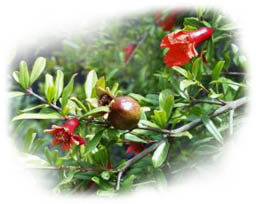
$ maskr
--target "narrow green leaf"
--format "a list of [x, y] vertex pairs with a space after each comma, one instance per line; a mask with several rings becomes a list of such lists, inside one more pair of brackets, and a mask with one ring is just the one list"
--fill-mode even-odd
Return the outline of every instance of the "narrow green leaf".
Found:
[[14, 91], [13, 92], [9, 92], [8, 94], [10, 98], [22, 96], [24, 96], [24, 92]]
[[187, 131], [181, 133], [175, 134], [170, 135], [173, 137], [181, 137], [185, 136], [189, 138], [190, 139], [192, 139], [193, 136]]
[[207, 115], [204, 115], [202, 118], [202, 120], [208, 131], [214, 136], [216, 140], [222, 144], [223, 144], [223, 138], [218, 130], [214, 124]]
[[60, 96], [61, 96], [64, 84], [64, 75], [62, 71], [58, 70], [57, 71], [57, 75], [55, 80], [55, 84], [56, 90], [54, 98], [54, 103], [56, 103]]
[[52, 95], [52, 89], [54, 88], [49, 88], [54, 86], [53, 79], [52, 75], [48, 74], [46, 74], [45, 77], [45, 87], [44, 89], [45, 95], [49, 103], [51, 103]]
[[21, 110], [17, 111], [20, 113], [23, 113], [32, 111], [38, 109], [40, 109], [45, 108], [50, 106], [47, 104], [41, 104], [36, 106], [35, 106]]
[[168, 141], [166, 141], [164, 142], [158, 146], [154, 153], [153, 152], [152, 160], [153, 166], [156, 168], [160, 167], [164, 162], [165, 161], [168, 154], [169, 149], [169, 145]]
[[214, 44], [212, 38], [208, 40], [207, 48], [206, 57], [207, 62], [212, 62], [213, 57], [214, 53]]
[[204, 24], [200, 22], [198, 18], [194, 17], [188, 17], [184, 18], [184, 26], [189, 26], [187, 25], [199, 28], [203, 26], [204, 26]]
[[45, 160], [44, 160], [37, 156], [27, 153], [22, 153], [21, 152], [20, 157], [19, 159], [25, 163], [26, 165], [41, 166], [49, 166], [49, 163]]
[[12, 74], [13, 77], [16, 82], [20, 84], [19, 76], [19, 72], [18, 71], [14, 71]]
[[84, 86], [85, 90], [86, 98], [91, 98], [93, 89], [94, 88], [96, 84], [98, 79], [95, 70], [92, 70], [88, 73], [87, 78]]
[[36, 134], [34, 129], [32, 128], [30, 128], [27, 132], [27, 133], [24, 138], [24, 151], [30, 153], [30, 151], [32, 147], [34, 141], [36, 137]]
[[104, 129], [103, 129], [99, 131], [98, 131], [92, 139], [93, 140], [90, 140], [86, 146], [85, 155], [83, 156], [85, 156], [90, 153], [90, 152], [96, 148], [96, 146], [100, 143], [101, 137], [102, 139]]
[[84, 112], [87, 112], [88, 111], [84, 104], [78, 99], [75, 97], [71, 97], [70, 99], [76, 103], [79, 107], [83, 109]]
[[217, 80], [219, 77], [224, 66], [225, 62], [226, 61], [218, 61], [213, 70], [212, 75], [212, 80]]
[[188, 80], [184, 79], [186, 80], [182, 80], [180, 83], [180, 89], [183, 91], [187, 88], [192, 85], [194, 85], [198, 82], [190, 80]]
[[136, 142], [144, 143], [148, 143], [146, 141], [132, 134], [128, 133], [126, 134], [125, 135], [125, 140]]
[[172, 91], [168, 89], [161, 91], [160, 95], [159, 96], [159, 104], [160, 108], [164, 110], [166, 112], [167, 118], [167, 120], [170, 116], [171, 115], [174, 104], [174, 96], [172, 95]]
[[12, 120], [13, 121], [28, 119], [61, 119], [61, 115], [57, 113], [25, 113], [14, 117]]
[[61, 106], [63, 110], [66, 105], [67, 105], [69, 97], [70, 97], [73, 90], [74, 80], [74, 79], [77, 74], [74, 74], [71, 78], [69, 82], [65, 88], [64, 89], [62, 95]]
[[203, 63], [201, 59], [202, 58], [197, 58], [193, 63], [192, 68], [192, 72], [193, 78], [199, 81], [201, 81], [202, 77], [203, 67]]
[[152, 117], [155, 121], [157, 124], [158, 125], [162, 128], [166, 128], [165, 127], [167, 123], [167, 115], [165, 111], [163, 110], [154, 110], [154, 115]]
[[103, 112], [101, 113], [105, 112], [109, 112], [110, 110], [108, 106], [102, 106], [98, 107], [88, 112], [81, 117], [84, 117], [98, 113]]
[[217, 29], [217, 30], [226, 31], [230, 31], [238, 28], [232, 23], [228, 23], [230, 24], [226, 24], [218, 28]]
[[37, 80], [45, 68], [46, 64], [46, 59], [42, 57], [39, 57], [39, 59], [38, 57], [34, 63], [31, 73], [30, 84], [31, 85]]
[[28, 69], [27, 64], [25, 61], [21, 61], [20, 64], [19, 80], [20, 83], [24, 89], [27, 89], [29, 86], [29, 73]]
[[188, 72], [184, 69], [180, 67], [176, 66], [174, 66], [173, 65], [172, 70], [178, 71], [177, 72], [187, 78], [189, 78], [189, 76]]

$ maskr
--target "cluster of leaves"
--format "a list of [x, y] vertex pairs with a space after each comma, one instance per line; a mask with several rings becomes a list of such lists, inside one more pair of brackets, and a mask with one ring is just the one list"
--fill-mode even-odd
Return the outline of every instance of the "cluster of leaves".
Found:
[[[143, 15], [112, 21], [111, 25], [103, 23], [99, 25], [98, 30], [91, 35], [87, 32], [75, 37], [63, 40], [61, 49], [51, 52], [49, 57], [41, 57], [39, 52], [30, 72], [25, 60], [20, 62], [18, 71], [13, 71], [13, 77], [17, 83], [12, 85], [12, 106], [13, 136], [17, 145], [22, 152], [22, 157], [28, 163], [33, 166], [58, 170], [58, 174], [53, 170], [47, 176], [59, 183], [53, 188], [57, 192], [96, 192], [102, 195], [116, 194], [115, 187], [118, 180], [117, 171], [125, 165], [128, 159], [134, 156], [133, 154], [126, 155], [125, 151], [127, 147], [126, 142], [130, 144], [142, 143], [146, 148], [159, 141], [164, 140], [152, 154], [148, 154], [125, 171], [122, 177], [120, 191], [130, 191], [140, 186], [153, 183], [167, 184], [169, 175], [180, 177], [186, 169], [200, 169], [198, 157], [203, 161], [217, 158], [222, 149], [225, 142], [225, 135], [228, 129], [228, 113], [212, 119], [207, 116], [220, 106], [216, 103], [200, 103], [204, 101], [218, 102], [223, 101], [232, 101], [244, 96], [247, 87], [244, 76], [246, 68], [246, 60], [233, 40], [236, 30], [220, 13], [205, 9], [189, 10], [178, 13], [176, 25], [169, 32], [163, 32], [162, 28], [157, 26], [151, 12]], [[200, 54], [182, 67], [175, 66], [170, 69], [162, 62], [166, 51], [160, 48], [161, 39], [168, 33], [177, 30], [192, 31], [204, 26], [212, 27], [215, 31], [210, 39], [200, 44], [197, 50]], [[140, 128], [129, 131], [123, 131], [107, 126], [101, 113], [109, 112], [109, 107], [99, 105], [100, 90], [105, 90], [114, 97], [124, 95], [128, 95], [136, 100], [142, 108], [142, 114], [139, 123]], [[86, 145], [73, 146], [68, 153], [60, 151], [59, 147], [53, 147], [50, 143], [52, 137], [42, 132], [52, 124], [64, 123], [60, 120], [69, 117], [76, 117], [80, 119], [80, 124], [76, 132], [87, 141]], [[174, 129], [180, 127], [198, 118], [202, 118], [203, 124], [191, 130], [171, 135], [170, 140], [166, 140], [165, 134], [149, 129]], [[123, 49], [128, 43], [137, 43], [144, 39], [136, 49], [133, 58], [126, 64]], [[234, 124], [239, 123], [241, 113], [236, 111]]]

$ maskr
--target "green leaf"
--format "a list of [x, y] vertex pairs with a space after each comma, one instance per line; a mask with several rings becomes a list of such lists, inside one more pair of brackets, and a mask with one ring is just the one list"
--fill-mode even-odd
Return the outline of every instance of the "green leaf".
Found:
[[125, 140], [136, 142], [144, 143], [148, 143], [146, 141], [132, 134], [128, 133], [126, 134], [125, 135]]
[[167, 115], [165, 111], [163, 110], [154, 110], [154, 115], [152, 117], [155, 121], [157, 124], [158, 125], [162, 128], [166, 128], [165, 127], [167, 123]]
[[77, 74], [73, 74], [73, 75], [70, 80], [66, 87], [64, 89], [62, 95], [61, 106], [63, 110], [66, 105], [67, 105], [69, 97], [70, 97], [73, 90], [74, 80], [74, 79]]
[[104, 76], [102, 77], [101, 77], [97, 80], [96, 85], [96, 87], [99, 87], [105, 89], [106, 88], [106, 84]]
[[193, 63], [192, 68], [192, 72], [193, 78], [199, 81], [201, 81], [202, 77], [203, 67], [203, 63], [201, 59], [202, 58], [197, 58]]
[[192, 85], [194, 85], [198, 82], [190, 80], [188, 80], [184, 79], [186, 80], [182, 80], [180, 83], [180, 89], [183, 91], [187, 88]]
[[32, 128], [30, 128], [27, 132], [27, 133], [24, 138], [24, 150], [29, 153], [32, 148], [32, 145], [36, 137], [36, 134], [34, 129]]
[[88, 112], [81, 117], [84, 117], [98, 113], [103, 112], [101, 113], [107, 112], [111, 111], [110, 110], [108, 106], [102, 106], [98, 107]]
[[190, 77], [188, 71], [186, 71], [186, 70], [182, 68], [177, 66], [173, 66], [172, 69], [173, 70], [177, 71], [178, 73], [189, 79]]
[[76, 103], [79, 107], [83, 109], [84, 112], [87, 112], [88, 111], [84, 104], [78, 99], [75, 97], [71, 97], [70, 99]]
[[212, 62], [213, 57], [214, 53], [214, 44], [212, 38], [208, 40], [207, 48], [206, 57], [207, 62]]
[[49, 163], [45, 160], [44, 160], [37, 156], [27, 153], [21, 153], [19, 159], [25, 163], [26, 165], [39, 166], [49, 166]]
[[86, 98], [91, 98], [93, 89], [94, 88], [96, 84], [98, 79], [95, 70], [92, 70], [88, 73], [87, 78], [84, 86], [85, 90]]
[[110, 174], [108, 171], [104, 171], [101, 173], [101, 177], [105, 180], [109, 180], [111, 175]]
[[57, 113], [25, 113], [14, 117], [12, 120], [13, 121], [28, 119], [61, 119], [61, 115]]
[[49, 103], [51, 103], [51, 102], [53, 95], [54, 88], [51, 87], [54, 87], [53, 79], [52, 75], [48, 74], [46, 74], [45, 77], [45, 85], [44, 92], [45, 90], [45, 95]]
[[156, 168], [160, 167], [164, 162], [165, 161], [168, 154], [169, 149], [169, 145], [168, 141], [166, 141], [164, 142], [158, 146], [154, 153], [153, 152], [152, 160], [153, 166]]
[[212, 80], [217, 80], [219, 77], [224, 66], [225, 62], [226, 61], [218, 61], [213, 70], [212, 75]]
[[226, 31], [230, 31], [238, 28], [232, 23], [228, 23], [228, 24], [222, 26], [218, 28], [217, 29], [217, 30]]
[[144, 126], [152, 127], [154, 128], [158, 128], [160, 127], [156, 124], [150, 121], [146, 120], [141, 120], [138, 122]]
[[19, 80], [20, 83], [23, 88], [26, 89], [29, 87], [29, 73], [28, 69], [27, 64], [25, 61], [21, 61], [20, 64]]
[[34, 63], [31, 73], [30, 81], [30, 85], [32, 85], [39, 77], [45, 68], [46, 64], [46, 59], [42, 57], [39, 57], [39, 59], [38, 57]]
[[232, 88], [235, 90], [239, 89], [238, 88], [238, 87], [242, 87], [246, 88], [247, 86], [244, 84], [235, 82], [230, 79], [229, 79], [222, 77], [220, 78], [218, 78], [218, 80], [211, 81], [210, 84], [216, 84], [220, 83], [223, 84], [227, 84]]
[[170, 135], [173, 137], [181, 137], [185, 136], [189, 138], [190, 139], [192, 139], [193, 136], [187, 131], [179, 133]]
[[70, 174], [62, 180], [53, 190], [55, 192], [59, 192], [59, 189], [60, 187], [69, 183], [73, 180], [74, 174]]
[[64, 75], [62, 71], [58, 70], [57, 71], [57, 75], [55, 80], [55, 84], [56, 90], [54, 98], [54, 103], [56, 103], [60, 96], [61, 96], [64, 84]]
[[14, 71], [12, 74], [13, 77], [16, 82], [20, 84], [19, 76], [19, 72], [18, 71]]
[[20, 96], [24, 96], [24, 92], [14, 91], [13, 92], [9, 92], [8, 94], [10, 98], [19, 97]]
[[17, 111], [20, 113], [18, 114], [28, 112], [38, 109], [40, 109], [45, 108], [50, 106], [47, 104], [41, 104], [36, 106], [35, 106], [21, 110]]
[[222, 144], [223, 144], [223, 138], [218, 130], [214, 124], [207, 115], [204, 115], [202, 118], [202, 120], [208, 131], [214, 136], [216, 140]]
[[186, 17], [188, 18], [184, 18], [184, 26], [189, 26], [187, 25], [199, 28], [203, 26], [204, 26], [204, 24], [200, 22], [198, 18], [194, 17]]
[[167, 120], [170, 116], [171, 115], [174, 104], [174, 96], [172, 95], [172, 91], [168, 89], [161, 91], [160, 95], [159, 96], [159, 104], [160, 108], [164, 110], [166, 112], [167, 118]]
[[96, 147], [100, 142], [101, 138], [103, 137], [103, 133], [104, 129], [103, 129], [99, 131], [98, 131], [92, 139], [93, 140], [90, 140], [86, 146], [86, 148], [84, 156], [85, 156], [89, 153], [96, 148]]

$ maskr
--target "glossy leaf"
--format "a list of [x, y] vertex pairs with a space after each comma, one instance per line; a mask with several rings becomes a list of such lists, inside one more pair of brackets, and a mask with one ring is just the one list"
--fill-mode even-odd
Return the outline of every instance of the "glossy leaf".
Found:
[[61, 95], [63, 90], [64, 82], [64, 75], [62, 71], [58, 70], [57, 71], [57, 75], [55, 80], [55, 84], [56, 90], [54, 98], [54, 102], [55, 104]]
[[73, 90], [74, 82], [74, 78], [75, 78], [77, 74], [74, 74], [71, 78], [69, 82], [64, 89], [62, 95], [61, 105], [62, 109], [67, 105], [69, 97], [70, 97]]
[[39, 57], [39, 59], [38, 57], [34, 63], [31, 73], [30, 81], [30, 85], [31, 85], [39, 78], [41, 74], [44, 70], [46, 65], [46, 59], [42, 57]]
[[61, 119], [61, 115], [57, 113], [25, 113], [21, 114], [17, 116], [16, 116], [11, 120], [14, 121], [28, 119]]
[[214, 124], [207, 115], [204, 115], [202, 118], [202, 120], [208, 131], [214, 136], [216, 140], [222, 144], [223, 144], [223, 138], [218, 130]]
[[98, 79], [95, 70], [92, 70], [88, 73], [87, 78], [84, 86], [85, 90], [86, 98], [91, 98], [93, 89], [94, 88], [96, 84]]
[[160, 109], [164, 110], [166, 112], [167, 118], [169, 118], [172, 112], [172, 111], [174, 104], [174, 96], [172, 95], [172, 91], [171, 91], [168, 89], [161, 91], [160, 95], [159, 96], [159, 103]]
[[169, 149], [169, 145], [168, 141], [166, 141], [164, 142], [158, 146], [154, 153], [153, 152], [152, 160], [153, 166], [156, 168], [160, 167], [165, 161], [167, 157]]
[[25, 61], [21, 61], [20, 64], [19, 80], [20, 83], [23, 88], [26, 89], [29, 87], [29, 73], [28, 69], [27, 64]]
[[219, 77], [224, 66], [225, 62], [226, 61], [218, 61], [213, 70], [212, 76], [212, 80], [217, 80]]

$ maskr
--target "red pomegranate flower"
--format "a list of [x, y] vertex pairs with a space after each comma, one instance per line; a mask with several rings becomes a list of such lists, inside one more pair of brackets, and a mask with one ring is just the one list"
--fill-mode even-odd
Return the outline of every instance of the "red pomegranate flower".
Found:
[[126, 142], [127, 146], [128, 144], [128, 149], [126, 150], [126, 154], [134, 153], [136, 155], [138, 154], [146, 148], [144, 143], [134, 142]]
[[160, 43], [161, 48], [169, 48], [168, 52], [166, 53], [164, 61], [169, 67], [176, 66], [182, 66], [189, 62], [193, 57], [198, 55], [198, 54], [195, 48], [196, 48], [198, 44], [202, 42], [211, 37], [213, 32], [212, 28], [207, 27], [203, 27], [193, 31], [187, 32], [183, 31], [173, 32], [168, 34], [162, 39], [161, 44]]
[[127, 63], [130, 57], [137, 45], [136, 43], [131, 43], [127, 45], [123, 48], [123, 51], [125, 55], [125, 63]]
[[80, 145], [85, 144], [85, 139], [73, 133], [79, 124], [79, 122], [77, 118], [75, 118], [67, 120], [67, 122], [61, 126], [52, 125], [52, 129], [44, 130], [44, 132], [50, 134], [54, 136], [51, 143], [53, 146], [60, 145], [61, 145], [62, 152], [63, 151], [68, 151], [70, 150], [70, 146], [74, 144]]
[[170, 31], [172, 27], [173, 27], [176, 21], [177, 15], [177, 14], [181, 12], [181, 9], [177, 9], [170, 12], [167, 16], [163, 18], [163, 9], [158, 9], [160, 10], [156, 10], [154, 14], [154, 18], [156, 22], [157, 25], [162, 27], [164, 32], [169, 31]]

